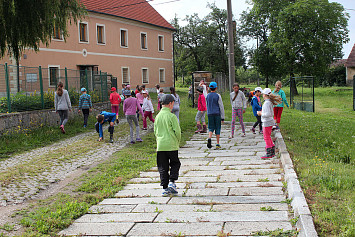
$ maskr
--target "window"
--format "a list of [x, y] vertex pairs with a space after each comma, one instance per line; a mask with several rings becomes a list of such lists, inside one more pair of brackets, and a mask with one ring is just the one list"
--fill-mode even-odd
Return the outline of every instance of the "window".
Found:
[[142, 80], [143, 84], [148, 84], [149, 82], [148, 68], [142, 68]]
[[158, 49], [160, 52], [164, 51], [164, 36], [158, 36]]
[[105, 26], [103, 25], [98, 24], [96, 25], [97, 31], [97, 43], [99, 44], [103, 44], [107, 43], [105, 41]]
[[59, 81], [60, 76], [59, 73], [59, 66], [49, 66], [49, 86], [54, 87], [56, 87]]
[[141, 33], [141, 49], [147, 49], [147, 34], [145, 33]]
[[122, 83], [125, 84], [129, 84], [130, 82], [129, 72], [129, 68], [125, 67], [123, 67], [122, 70]]
[[159, 68], [159, 82], [161, 83], [165, 83], [165, 69], [161, 68], [160, 70]]
[[124, 29], [121, 29], [120, 34], [120, 43], [121, 47], [128, 47], [128, 31]]
[[88, 24], [83, 22], [82, 22], [80, 23], [79, 24], [79, 41], [83, 43], [87, 43], [89, 42], [88, 35]]
[[52, 38], [56, 40], [63, 40], [63, 37], [62, 32], [59, 27], [54, 26], [53, 35], [53, 37]]

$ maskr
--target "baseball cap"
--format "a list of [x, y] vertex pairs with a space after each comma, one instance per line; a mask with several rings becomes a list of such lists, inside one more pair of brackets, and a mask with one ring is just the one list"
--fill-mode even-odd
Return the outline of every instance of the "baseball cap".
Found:
[[216, 82], [212, 82], [209, 84], [209, 88], [213, 89], [217, 88], [217, 83]]
[[269, 88], [265, 88], [262, 92], [262, 94], [266, 94], [267, 95], [271, 94], [271, 89]]
[[257, 87], [256, 86], [255, 91], [261, 91], [259, 92], [263, 93], [263, 91], [261, 87]]
[[116, 89], [117, 88], [113, 87], [112, 86], [111, 91], [116, 91]]
[[82, 89], [81, 87], [81, 92], [85, 92], [86, 90], [87, 89], [83, 87]]
[[122, 93], [126, 96], [130, 96], [131, 95], [131, 91], [130, 90], [126, 90]]
[[129, 84], [125, 86], [127, 87], [132, 87], [129, 85]]
[[170, 94], [166, 94], [162, 97], [161, 102], [162, 105], [167, 105], [172, 102], [174, 102], [174, 97]]

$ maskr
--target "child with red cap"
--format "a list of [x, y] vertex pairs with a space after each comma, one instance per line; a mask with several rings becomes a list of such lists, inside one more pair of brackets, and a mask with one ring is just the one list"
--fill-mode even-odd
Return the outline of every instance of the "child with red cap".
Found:
[[112, 87], [111, 90], [110, 98], [112, 113], [115, 113], [116, 115], [116, 121], [118, 125], [119, 119], [118, 121], [119, 109], [119, 105], [121, 102], [121, 98], [119, 94], [119, 92], [118, 94], [115, 87]]

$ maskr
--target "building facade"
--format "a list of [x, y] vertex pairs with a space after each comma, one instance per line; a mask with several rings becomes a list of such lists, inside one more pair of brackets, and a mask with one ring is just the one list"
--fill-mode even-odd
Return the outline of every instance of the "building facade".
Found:
[[346, 81], [347, 85], [353, 85], [354, 81], [355, 71], [355, 43], [350, 54], [345, 64], [346, 70]]
[[[104, 0], [100, 1], [82, 0], [89, 14], [81, 20], [69, 26], [68, 31], [69, 35], [64, 42], [60, 29], [56, 29], [49, 46], [41, 45], [38, 53], [28, 49], [24, 52], [20, 60], [20, 66], [33, 67], [42, 66], [48, 75], [47, 80], [43, 82], [44, 91], [51, 87], [55, 88], [58, 80], [64, 76], [62, 69], [88, 70], [90, 75], [92, 71], [97, 72], [102, 71], [107, 72], [117, 79], [117, 84], [120, 88], [121, 84], [141, 85], [145, 84], [147, 88], [153, 88], [157, 84], [166, 87], [173, 86], [173, 35], [174, 29], [148, 2], [137, 0]], [[17, 79], [15, 71], [10, 71], [11, 92], [17, 91]], [[9, 58], [3, 58], [0, 63], [16, 64]], [[25, 78], [20, 76], [21, 81]]]

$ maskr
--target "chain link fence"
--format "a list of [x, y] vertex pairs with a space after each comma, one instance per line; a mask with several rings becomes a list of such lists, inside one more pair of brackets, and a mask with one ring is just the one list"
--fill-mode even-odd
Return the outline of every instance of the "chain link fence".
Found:
[[55, 91], [59, 82], [62, 82], [68, 91], [73, 106], [78, 105], [79, 99], [81, 93], [80, 88], [85, 87], [91, 96], [93, 103], [109, 101], [109, 93], [112, 81], [112, 75], [105, 72], [86, 70], [81, 70], [61, 69], [55, 66], [47, 68], [18, 66], [14, 65], [0, 64], [0, 113], [4, 113], [19, 112], [54, 108], [54, 99]]

